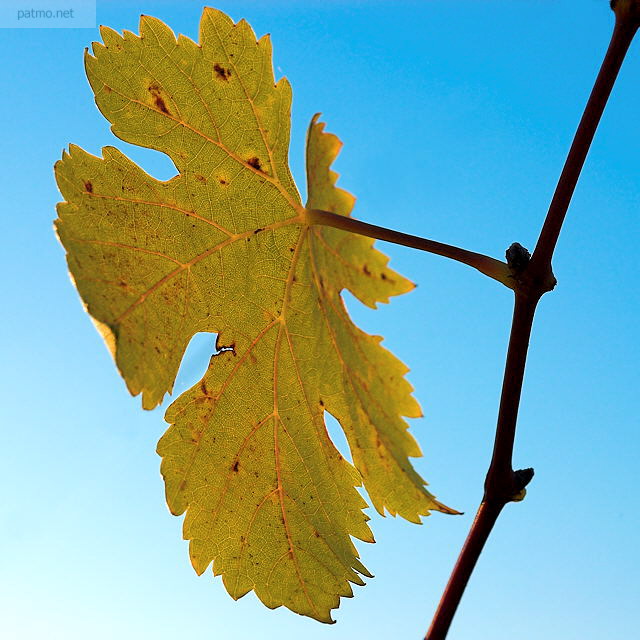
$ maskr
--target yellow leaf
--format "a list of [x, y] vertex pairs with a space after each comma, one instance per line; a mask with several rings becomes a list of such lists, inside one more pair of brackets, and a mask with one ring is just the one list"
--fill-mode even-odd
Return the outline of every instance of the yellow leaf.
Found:
[[[421, 415], [404, 375], [408, 369], [380, 345], [381, 338], [365, 334], [351, 322], [339, 293], [345, 288], [369, 307], [412, 289], [413, 284], [387, 267], [387, 258], [372, 247], [373, 240], [342, 231], [309, 225], [288, 167], [291, 90], [286, 78], [274, 83], [269, 37], [258, 40], [246, 22], [235, 24], [221, 12], [205, 8], [200, 28], [200, 44], [174, 34], [159, 20], [142, 16], [139, 35], [102, 28], [103, 44], [94, 43], [92, 55], [86, 54], [87, 73], [99, 107], [120, 139], [167, 153], [180, 173], [167, 182], [155, 180], [115, 148], [105, 147], [100, 159], [73, 145], [56, 166], [57, 182], [66, 201], [58, 206], [57, 234], [67, 250], [69, 270], [89, 313], [105, 338], [132, 395], [142, 393], [143, 407], [153, 409], [171, 389], [187, 344], [196, 332], [217, 332], [217, 350], [203, 379], [169, 406], [165, 418], [171, 425], [158, 444], [169, 507], [174, 515], [185, 513], [184, 530], [194, 568], [201, 574], [211, 564], [235, 599], [253, 590], [268, 607], [282, 606], [329, 623], [340, 596], [352, 596], [350, 583], [363, 584], [360, 575], [368, 576], [350, 537], [374, 542], [356, 486], [364, 485], [377, 511], [398, 514], [416, 523], [431, 510], [452, 511], [435, 501], [407, 459], [421, 454], [403, 418]], [[308, 207], [350, 216], [355, 198], [335, 186], [337, 175], [329, 169], [341, 145], [314, 116], [307, 140]], [[336, 416], [347, 436], [355, 467], [343, 458], [328, 437], [323, 412]]]

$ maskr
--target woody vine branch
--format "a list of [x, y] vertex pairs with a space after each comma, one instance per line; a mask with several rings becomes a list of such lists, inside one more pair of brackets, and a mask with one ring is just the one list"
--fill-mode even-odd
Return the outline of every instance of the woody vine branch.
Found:
[[444, 640], [473, 570], [499, 515], [507, 503], [521, 501], [534, 474], [533, 469], [513, 470], [512, 461], [518, 413], [530, 337], [537, 304], [543, 295], [555, 287], [556, 280], [552, 270], [552, 258], [570, 202], [596, 130], [625, 56], [640, 25], [640, 0], [611, 0], [610, 5], [615, 14], [615, 23], [610, 43], [570, 148], [532, 256], [516, 242], [507, 251], [507, 263], [453, 246], [402, 233], [324, 211], [306, 210], [305, 215], [309, 224], [325, 225], [437, 254], [471, 266], [508, 287], [514, 291], [514, 307], [492, 457], [485, 481], [484, 494], [471, 528], [444, 591], [425, 640]]

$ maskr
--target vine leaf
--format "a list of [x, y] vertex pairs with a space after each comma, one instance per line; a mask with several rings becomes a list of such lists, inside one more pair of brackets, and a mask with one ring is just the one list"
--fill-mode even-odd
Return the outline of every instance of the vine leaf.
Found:
[[[200, 27], [200, 44], [174, 34], [161, 20], [142, 16], [139, 35], [100, 28], [104, 42], [85, 55], [87, 74], [99, 108], [121, 140], [167, 153], [180, 173], [168, 181], [155, 180], [115, 148], [106, 146], [100, 159], [72, 145], [56, 165], [56, 177], [65, 202], [58, 204], [57, 233], [67, 252], [69, 270], [88, 311], [103, 334], [131, 394], [142, 394], [143, 408], [153, 409], [171, 389], [188, 342], [197, 331], [217, 333], [217, 350], [203, 379], [169, 406], [165, 418], [171, 425], [158, 444], [169, 509], [176, 515], [185, 513], [184, 538], [189, 540], [192, 565], [200, 575], [211, 564], [234, 599], [253, 589], [267, 607], [284, 606], [327, 623], [333, 608], [368, 574], [350, 537], [374, 542], [357, 486], [364, 485], [376, 509], [417, 522], [431, 510], [454, 512], [435, 500], [407, 458], [421, 454], [402, 417], [420, 416], [403, 364], [380, 345], [381, 338], [365, 334], [351, 322], [339, 293], [345, 288], [370, 308], [414, 287], [411, 283], [387, 267], [387, 258], [373, 247], [372, 239], [309, 224], [288, 167], [291, 89], [285, 77], [274, 84], [269, 36], [257, 40], [245, 20], [235, 24], [221, 12], [205, 8]], [[308, 206], [349, 216], [355, 198], [335, 186], [337, 175], [329, 169], [342, 144], [313, 117], [307, 140]], [[329, 438], [323, 412], [334, 415], [346, 433], [355, 466], [344, 460]]]

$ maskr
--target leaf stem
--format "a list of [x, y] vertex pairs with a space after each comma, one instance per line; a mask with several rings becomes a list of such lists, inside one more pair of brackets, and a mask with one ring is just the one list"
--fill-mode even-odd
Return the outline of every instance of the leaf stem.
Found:
[[492, 458], [486, 478], [484, 495], [475, 519], [444, 591], [425, 640], [444, 640], [469, 579], [487, 539], [503, 507], [510, 501], [519, 501], [524, 497], [525, 487], [534, 474], [532, 469], [513, 471], [512, 460], [518, 411], [528, 348], [535, 311], [541, 296], [555, 286], [551, 262], [565, 216], [596, 129], [629, 46], [640, 25], [640, 0], [614, 0], [611, 4], [616, 16], [616, 21], [610, 43], [569, 152], [531, 260], [517, 273], [513, 317], [505, 369]]
[[512, 272], [506, 263], [482, 254], [473, 252], [454, 246], [419, 237], [360, 221], [353, 218], [317, 209], [305, 209], [305, 217], [308, 224], [328, 226], [365, 236], [413, 248], [446, 257], [468, 265], [512, 289], [515, 285]]

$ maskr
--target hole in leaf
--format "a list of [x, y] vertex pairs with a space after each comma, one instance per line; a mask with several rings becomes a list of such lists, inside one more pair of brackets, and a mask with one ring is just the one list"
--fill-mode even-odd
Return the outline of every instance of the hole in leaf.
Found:
[[349, 446], [343, 430], [336, 418], [327, 411], [325, 411], [324, 416], [327, 429], [330, 438], [336, 448], [346, 460], [352, 463], [352, 458]]
[[194, 335], [188, 345], [180, 365], [177, 376], [172, 395], [167, 398], [171, 402], [185, 391], [200, 381], [203, 377], [208, 367], [211, 355], [217, 351], [215, 345], [217, 334], [201, 332]]

